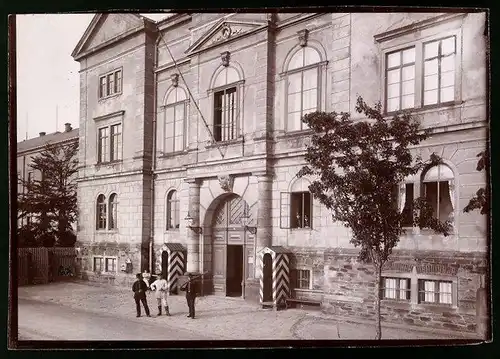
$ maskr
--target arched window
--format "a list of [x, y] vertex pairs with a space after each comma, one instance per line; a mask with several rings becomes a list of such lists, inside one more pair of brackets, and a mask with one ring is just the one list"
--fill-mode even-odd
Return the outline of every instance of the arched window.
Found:
[[109, 229], [116, 229], [117, 227], [117, 207], [118, 203], [117, 198], [117, 194], [113, 193], [110, 197], [109, 202]]
[[287, 118], [286, 127], [287, 131], [292, 131], [303, 130], [305, 125], [302, 123], [301, 119], [305, 114], [319, 110], [320, 106], [320, 68], [321, 58], [319, 53], [313, 47], [301, 47], [292, 57], [288, 64], [286, 76], [286, 88]]
[[449, 219], [453, 219], [453, 214], [455, 205], [454, 178], [453, 171], [447, 166], [443, 164], [440, 164], [429, 168], [423, 175], [422, 182], [423, 195], [431, 205], [433, 209], [433, 216], [439, 220], [444, 221]]
[[96, 227], [98, 230], [102, 230], [106, 229], [106, 222], [107, 218], [106, 207], [106, 201], [105, 197], [102, 193], [101, 195], [99, 195], [97, 199], [96, 210]]
[[187, 96], [184, 90], [178, 87], [174, 87], [169, 93], [166, 98], [165, 105], [165, 152], [169, 153], [181, 151], [185, 148], [185, 135], [186, 129], [187, 107]]
[[180, 217], [179, 201], [177, 191], [173, 190], [168, 193], [167, 200], [166, 223], [167, 221], [166, 229], [168, 230], [179, 229]]
[[239, 87], [237, 83], [240, 79], [238, 72], [233, 67], [224, 67], [220, 73], [218, 73], [213, 83], [214, 93], [214, 122], [213, 133], [215, 141], [229, 141], [237, 138], [239, 106], [238, 101], [238, 91]]

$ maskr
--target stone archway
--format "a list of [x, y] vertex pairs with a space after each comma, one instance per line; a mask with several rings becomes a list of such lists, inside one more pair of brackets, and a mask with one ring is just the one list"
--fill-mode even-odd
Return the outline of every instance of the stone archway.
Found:
[[226, 193], [216, 198], [207, 210], [204, 223], [205, 231], [203, 240], [205, 244], [204, 260], [212, 274], [214, 294], [236, 297], [245, 297], [245, 282], [248, 277], [253, 277], [253, 268], [255, 249], [255, 240], [254, 235], [246, 231], [242, 223], [242, 218], [244, 214], [249, 216], [250, 225], [255, 222], [251, 209], [246, 201], [235, 193]]

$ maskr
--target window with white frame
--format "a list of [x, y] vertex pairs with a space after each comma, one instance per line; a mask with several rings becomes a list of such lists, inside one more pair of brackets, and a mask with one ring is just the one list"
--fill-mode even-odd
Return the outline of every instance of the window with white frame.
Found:
[[169, 230], [179, 229], [180, 221], [180, 209], [178, 196], [177, 191], [173, 190], [168, 193], [167, 198], [167, 203], [166, 220], [167, 224], [166, 229]]
[[433, 217], [441, 221], [445, 221], [453, 218], [455, 193], [454, 192], [454, 175], [452, 170], [447, 166], [443, 164], [439, 164], [428, 169], [423, 173], [422, 184], [423, 195], [433, 208]]
[[310, 182], [304, 178], [299, 178], [293, 182], [290, 188], [290, 192], [284, 192], [280, 194], [280, 228], [295, 229], [300, 228], [307, 229], [311, 229], [313, 224], [313, 199], [312, 195], [309, 191]]
[[408, 109], [420, 108], [430, 106], [452, 104], [456, 99], [457, 54], [458, 35], [449, 33], [449, 35], [437, 38], [422, 39], [414, 42], [412, 46], [407, 46], [396, 50], [392, 50], [385, 53], [385, 109], [387, 113]]
[[381, 299], [391, 299], [396, 300], [409, 301], [411, 297], [411, 293], [410, 278], [399, 278], [383, 277], [381, 285]]
[[178, 87], [174, 87], [168, 94], [165, 101], [165, 147], [164, 151], [167, 153], [182, 151], [185, 147], [186, 129], [187, 107], [188, 98], [185, 91]]
[[118, 69], [106, 74], [99, 77], [99, 99], [105, 98], [122, 92], [122, 69]]
[[103, 163], [115, 161], [118, 161], [122, 159], [122, 127], [121, 123], [104, 127], [98, 128], [98, 144], [97, 163]]
[[107, 218], [106, 205], [106, 199], [104, 195], [100, 194], [97, 199], [96, 206], [96, 227], [98, 230], [102, 230], [106, 229]]
[[419, 289], [419, 293], [418, 299], [419, 303], [431, 303], [451, 305], [453, 304], [452, 295], [453, 297], [452, 285], [451, 281], [430, 280], [424, 279], [420, 279], [418, 283]]
[[415, 47], [409, 48], [389, 53], [386, 56], [386, 106], [387, 112], [391, 112], [404, 109], [413, 108], [415, 100]]
[[117, 258], [113, 257], [106, 257], [105, 260], [105, 272], [112, 273], [116, 272], [117, 268]]
[[222, 142], [237, 139], [239, 127], [238, 122], [241, 116], [241, 111], [240, 96], [242, 81], [236, 69], [230, 66], [226, 66], [216, 76], [212, 86], [213, 96], [213, 134], [215, 142]]
[[286, 116], [287, 117], [286, 126], [287, 131], [296, 131], [305, 129], [305, 125], [301, 120], [306, 113], [317, 111], [320, 107], [320, 71], [321, 57], [317, 50], [311, 47], [301, 47], [292, 57], [288, 63], [286, 71], [286, 101], [287, 105]]
[[107, 162], [109, 157], [108, 155], [109, 143], [109, 138], [108, 127], [103, 127], [105, 128], [100, 128], [98, 131], [98, 163], [100, 163]]
[[111, 138], [110, 136], [110, 161], [114, 161], [121, 160], [122, 158], [122, 150], [121, 152], [122, 144], [122, 133], [121, 124], [110, 125]]
[[96, 272], [103, 272], [104, 270], [104, 258], [95, 256], [93, 259], [93, 271]]
[[311, 287], [311, 271], [307, 269], [297, 269], [296, 272], [296, 288], [299, 289], [310, 289]]
[[117, 210], [118, 204], [117, 193], [112, 193], [109, 199], [109, 229], [117, 229]]

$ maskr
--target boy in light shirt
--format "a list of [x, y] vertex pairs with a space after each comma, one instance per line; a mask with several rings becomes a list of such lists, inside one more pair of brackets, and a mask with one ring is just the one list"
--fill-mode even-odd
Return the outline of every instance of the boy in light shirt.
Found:
[[170, 316], [168, 303], [167, 299], [168, 295], [168, 283], [163, 274], [161, 277], [155, 281], [150, 285], [151, 290], [155, 291], [155, 296], [157, 300], [158, 306], [158, 316], [162, 316], [162, 305], [165, 309], [165, 315]]

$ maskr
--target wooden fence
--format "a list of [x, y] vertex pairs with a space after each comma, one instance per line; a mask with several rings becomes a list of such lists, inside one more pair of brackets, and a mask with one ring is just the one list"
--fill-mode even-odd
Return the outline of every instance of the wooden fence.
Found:
[[53, 247], [49, 248], [42, 247], [38, 248], [18, 248], [18, 285], [40, 284], [44, 284], [69, 278], [75, 275], [76, 269], [76, 250], [73, 248], [63, 248]]

